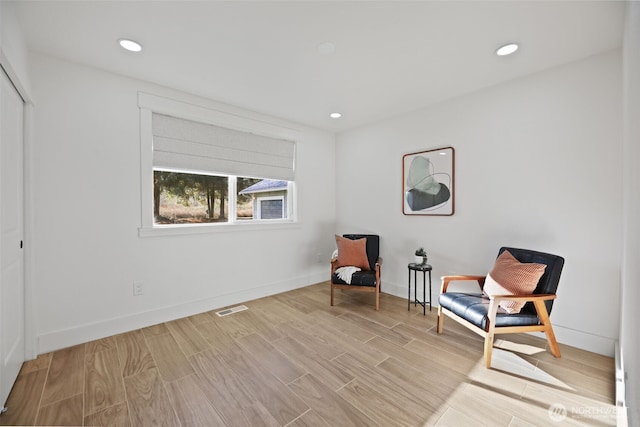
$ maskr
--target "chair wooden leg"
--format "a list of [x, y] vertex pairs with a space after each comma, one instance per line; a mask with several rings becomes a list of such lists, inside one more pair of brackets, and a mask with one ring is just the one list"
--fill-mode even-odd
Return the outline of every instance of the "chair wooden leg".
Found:
[[444, 315], [442, 312], [442, 307], [438, 307], [437, 322], [437, 332], [438, 334], [442, 334], [443, 333], [443, 329]]
[[543, 325], [545, 327], [544, 331], [546, 335], [550, 349], [551, 353], [557, 358], [561, 357], [560, 349], [558, 344], [550, 322], [549, 316], [544, 301], [533, 301], [536, 308], [540, 321]]
[[559, 358], [561, 357], [560, 349], [556, 339], [552, 328], [551, 325], [548, 325], [548, 328], [545, 329], [545, 333], [549, 344], [550, 350], [554, 357]]
[[376, 303], [376, 311], [379, 311], [379, 299], [380, 293], [378, 288], [375, 293]]
[[334, 289], [333, 284], [331, 284], [330, 295], [330, 305], [333, 306], [334, 304]]
[[485, 336], [484, 350], [485, 368], [491, 368], [492, 351], [494, 340], [494, 335], [492, 334], [487, 334], [486, 338]]
[[495, 332], [495, 326], [497, 314], [499, 303], [493, 298], [491, 297], [487, 315], [488, 327], [485, 337], [484, 350], [485, 366], [487, 369], [491, 367], [492, 352], [494, 340]]

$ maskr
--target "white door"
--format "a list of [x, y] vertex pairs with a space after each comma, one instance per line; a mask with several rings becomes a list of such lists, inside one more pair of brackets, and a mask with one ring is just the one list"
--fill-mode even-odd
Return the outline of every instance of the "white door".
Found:
[[24, 102], [4, 71], [0, 67], [0, 221], [0, 408], [3, 408], [25, 358], [24, 300], [23, 241], [23, 120]]

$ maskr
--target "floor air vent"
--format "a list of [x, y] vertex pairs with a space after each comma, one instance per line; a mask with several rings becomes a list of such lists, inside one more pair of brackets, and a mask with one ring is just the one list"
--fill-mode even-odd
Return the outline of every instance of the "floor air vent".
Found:
[[243, 305], [238, 305], [240, 306], [237, 306], [222, 310], [223, 311], [216, 312], [217, 316], [222, 317], [238, 312], [243, 311], [248, 309], [249, 308]]

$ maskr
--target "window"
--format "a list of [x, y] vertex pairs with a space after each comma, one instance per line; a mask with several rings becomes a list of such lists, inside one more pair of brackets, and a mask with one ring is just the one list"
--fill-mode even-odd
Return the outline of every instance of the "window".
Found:
[[153, 187], [154, 199], [154, 224], [159, 225], [201, 224], [208, 223], [228, 223], [230, 210], [229, 195], [229, 188], [234, 184], [239, 191], [235, 195], [235, 218], [239, 221], [275, 219], [289, 219], [286, 201], [289, 193], [290, 181], [228, 176], [198, 174], [172, 171], [154, 170], [154, 183]]
[[[177, 229], [198, 225], [215, 226], [254, 223], [293, 221], [295, 212], [293, 200], [295, 144], [292, 140], [296, 132], [259, 120], [255, 120], [147, 94], [139, 93], [139, 103], [141, 115], [141, 160], [142, 226], [140, 234], [157, 234], [149, 230]], [[199, 232], [205, 229], [198, 227]]]

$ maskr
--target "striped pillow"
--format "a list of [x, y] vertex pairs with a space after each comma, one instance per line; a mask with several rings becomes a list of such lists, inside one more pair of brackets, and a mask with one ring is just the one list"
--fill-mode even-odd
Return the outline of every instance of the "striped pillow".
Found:
[[[530, 295], [535, 289], [540, 278], [544, 273], [547, 265], [534, 263], [522, 263], [515, 258], [511, 253], [506, 250], [496, 259], [494, 267], [489, 273], [486, 279], [483, 289], [484, 293], [490, 296], [495, 295]], [[519, 313], [526, 302], [504, 300], [498, 305], [510, 314]]]

